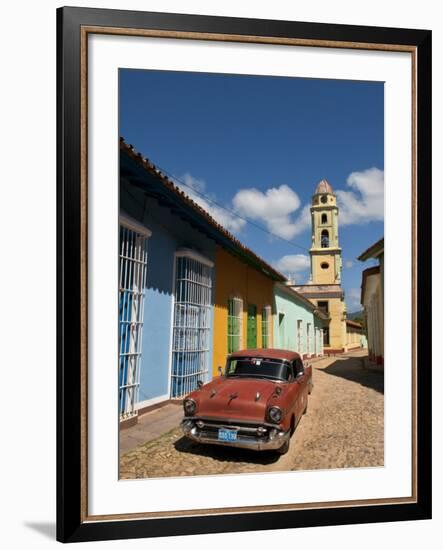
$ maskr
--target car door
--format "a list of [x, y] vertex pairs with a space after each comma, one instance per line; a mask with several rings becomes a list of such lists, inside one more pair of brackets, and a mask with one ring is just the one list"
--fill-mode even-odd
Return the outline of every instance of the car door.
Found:
[[294, 372], [296, 375], [296, 382], [298, 386], [297, 406], [297, 410], [296, 415], [298, 419], [304, 411], [306, 406], [308, 392], [307, 381], [307, 374], [304, 367], [302, 360], [298, 358], [293, 362], [294, 368]]

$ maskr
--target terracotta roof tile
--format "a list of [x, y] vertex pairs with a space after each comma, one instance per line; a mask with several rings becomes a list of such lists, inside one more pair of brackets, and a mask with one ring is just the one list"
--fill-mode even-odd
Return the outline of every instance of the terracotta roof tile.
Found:
[[361, 324], [357, 322], [350, 320], [346, 320], [346, 324], [353, 327], [362, 329], [363, 328]]
[[334, 194], [333, 189], [331, 185], [326, 179], [322, 179], [318, 184], [315, 191], [315, 194], [322, 194], [326, 193], [330, 194]]
[[269, 273], [273, 279], [280, 281], [287, 281], [286, 277], [247, 247], [213, 218], [210, 214], [194, 201], [184, 192], [179, 188], [150, 161], [135, 150], [134, 146], [126, 143], [122, 136], [120, 139], [120, 150], [127, 154], [148, 172], [157, 176], [159, 181], [169, 190], [179, 197], [186, 204], [192, 208], [208, 223], [222, 235], [230, 240], [233, 246], [242, 254], [261, 266], [263, 270]]

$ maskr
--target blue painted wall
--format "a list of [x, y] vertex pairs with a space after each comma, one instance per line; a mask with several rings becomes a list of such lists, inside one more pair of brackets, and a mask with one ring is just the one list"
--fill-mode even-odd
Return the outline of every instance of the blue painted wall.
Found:
[[[213, 261], [215, 260], [215, 243], [196, 230], [176, 215], [172, 214], [169, 208], [160, 205], [155, 199], [146, 196], [123, 178], [120, 183], [120, 211], [140, 222], [153, 233], [148, 240], [148, 260], [145, 296], [142, 352], [140, 370], [139, 402], [145, 401], [164, 396], [168, 397], [173, 311], [173, 294], [174, 254], [180, 248], [191, 248]], [[212, 354], [212, 336], [211, 339], [211, 349], [208, 365], [208, 381], [211, 376]]]

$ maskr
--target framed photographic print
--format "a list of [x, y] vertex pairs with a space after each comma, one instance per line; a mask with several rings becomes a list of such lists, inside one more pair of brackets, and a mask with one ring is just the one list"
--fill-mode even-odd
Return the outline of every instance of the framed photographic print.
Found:
[[57, 539], [66, 542], [431, 518], [431, 217], [431, 31], [77, 8], [58, 9], [58, 456]]

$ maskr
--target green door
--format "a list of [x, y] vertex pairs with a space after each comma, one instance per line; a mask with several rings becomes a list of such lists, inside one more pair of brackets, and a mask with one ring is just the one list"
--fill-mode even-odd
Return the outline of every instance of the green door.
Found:
[[257, 347], [257, 309], [255, 305], [248, 304], [248, 308], [247, 331], [247, 349], [253, 349]]

